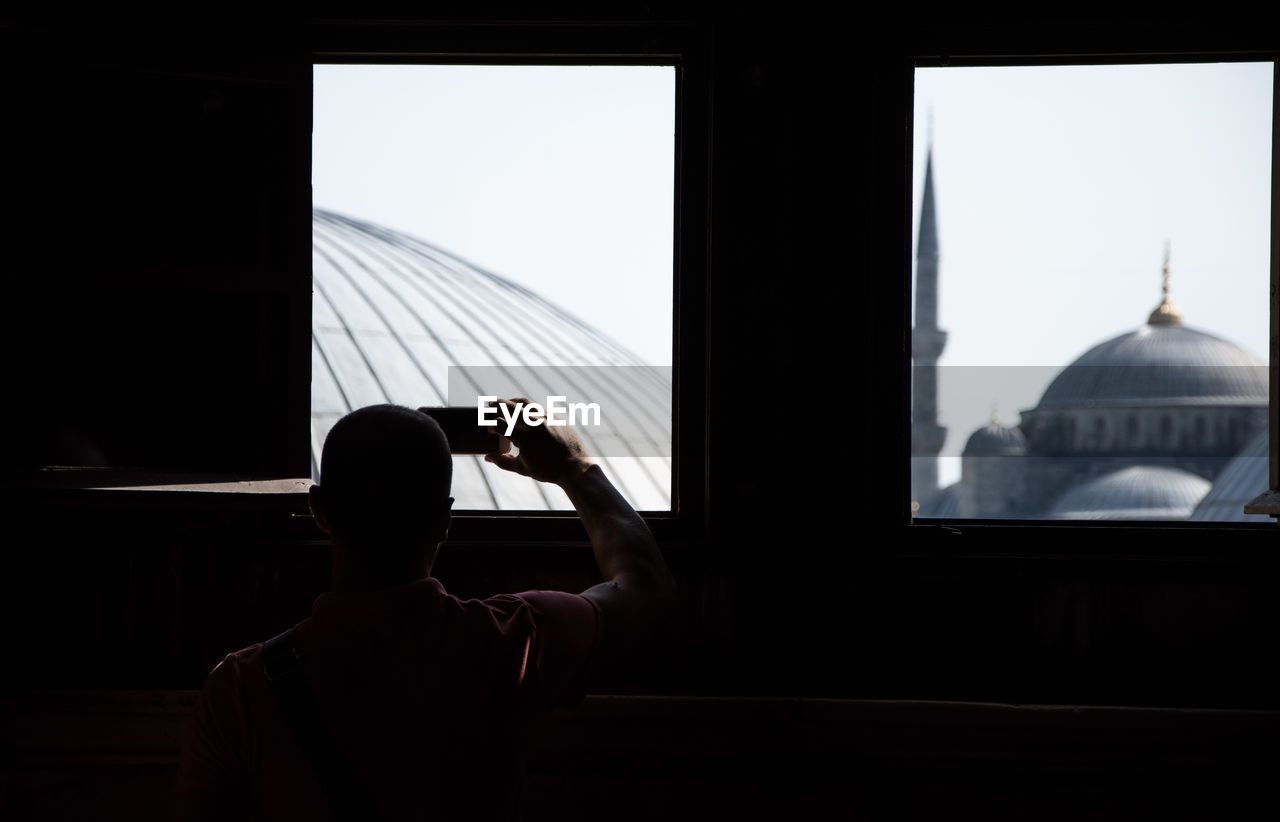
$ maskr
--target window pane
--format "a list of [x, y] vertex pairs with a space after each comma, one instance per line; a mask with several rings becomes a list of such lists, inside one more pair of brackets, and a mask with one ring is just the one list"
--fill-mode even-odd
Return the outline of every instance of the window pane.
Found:
[[916, 69], [915, 266], [913, 285], [912, 507], [920, 517], [1051, 519], [1247, 520], [1242, 505], [1267, 488], [1266, 454], [1272, 63]]
[[[319, 65], [314, 67], [313, 187], [313, 450], [337, 416], [362, 405], [387, 402], [416, 406], [458, 403], [450, 377], [482, 394], [483, 373], [534, 366], [538, 384], [521, 392], [536, 401], [590, 387], [637, 418], [628, 434], [580, 429], [607, 474], [638, 509], [670, 510], [675, 70], [669, 66], [413, 66]], [[454, 457], [457, 509], [571, 509], [562, 492], [501, 471], [471, 455]], [[633, 406], [666, 409], [656, 415], [633, 413]]]

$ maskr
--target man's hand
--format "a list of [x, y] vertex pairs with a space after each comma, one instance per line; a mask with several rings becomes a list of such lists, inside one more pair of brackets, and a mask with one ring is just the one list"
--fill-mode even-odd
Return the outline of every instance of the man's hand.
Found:
[[[518, 415], [510, 438], [499, 435], [500, 451], [486, 455], [485, 460], [499, 467], [540, 481], [561, 484], [571, 481], [593, 464], [579, 438], [569, 426], [527, 425], [522, 415]], [[508, 414], [514, 414], [517, 407], [531, 402], [528, 398], [498, 399]], [[509, 453], [512, 441], [520, 452], [516, 456]]]
[[[587, 455], [579, 438], [568, 426], [527, 426], [521, 417], [515, 423], [510, 439], [520, 450], [518, 455], [510, 455], [508, 439], [500, 437], [501, 451], [485, 455], [486, 460], [502, 468], [543, 481], [557, 483], [564, 491], [580, 516], [605, 581], [582, 593], [597, 604], [602, 614], [603, 655], [607, 663], [625, 658], [646, 638], [652, 635], [657, 625], [674, 607], [676, 596], [675, 582], [647, 525]], [[510, 415], [518, 404], [530, 402], [526, 399], [499, 400]]]

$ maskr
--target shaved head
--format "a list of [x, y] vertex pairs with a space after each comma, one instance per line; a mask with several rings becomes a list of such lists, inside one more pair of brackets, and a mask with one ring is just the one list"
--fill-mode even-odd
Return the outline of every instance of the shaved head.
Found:
[[387, 404], [364, 407], [347, 415], [336, 423], [325, 440], [321, 459], [320, 490], [332, 534], [354, 543], [388, 548], [411, 539], [450, 504], [452, 461], [447, 438], [434, 419], [408, 407]]

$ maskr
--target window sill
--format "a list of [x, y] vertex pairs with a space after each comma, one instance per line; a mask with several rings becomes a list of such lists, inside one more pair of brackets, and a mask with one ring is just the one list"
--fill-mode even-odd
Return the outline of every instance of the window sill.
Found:
[[[18, 509], [75, 511], [90, 510], [153, 511], [159, 509], [182, 511], [242, 511], [279, 512], [294, 521], [311, 520], [307, 492], [313, 481], [309, 478], [246, 478], [236, 476], [135, 471], [109, 468], [49, 467], [34, 472], [0, 475], [0, 487], [6, 504]], [[509, 547], [537, 545], [590, 546], [576, 511], [568, 510], [455, 510], [449, 543], [453, 545]], [[694, 528], [669, 511], [641, 511], [641, 515], [663, 545], [690, 542]], [[310, 537], [321, 538], [318, 531]]]
[[308, 509], [306, 493], [311, 483], [310, 478], [246, 478], [242, 476], [76, 467], [50, 467], [35, 471], [0, 475], [0, 487], [7, 502], [18, 505], [50, 506], [69, 509], [109, 507], [127, 509], [174, 508], [263, 509], [283, 508], [300, 514]]
[[0, 487], [9, 490], [75, 490], [222, 493], [284, 494], [305, 493], [312, 483], [309, 478], [265, 478], [245, 479], [239, 476], [132, 470], [109, 468], [49, 466], [32, 472], [5, 475], [0, 481]]
[[1244, 513], [1266, 515], [1280, 518], [1280, 490], [1273, 489], [1265, 492], [1246, 504], [1244, 508]]

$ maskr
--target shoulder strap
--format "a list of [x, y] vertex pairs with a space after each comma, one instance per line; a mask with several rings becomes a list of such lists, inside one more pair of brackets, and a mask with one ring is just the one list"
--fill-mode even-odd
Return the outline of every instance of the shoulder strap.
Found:
[[383, 818], [376, 804], [352, 771], [325, 722], [314, 696], [304, 677], [293, 628], [264, 642], [263, 655], [266, 678], [279, 696], [284, 712], [312, 766], [339, 820], [350, 822], [361, 820], [379, 820]]

